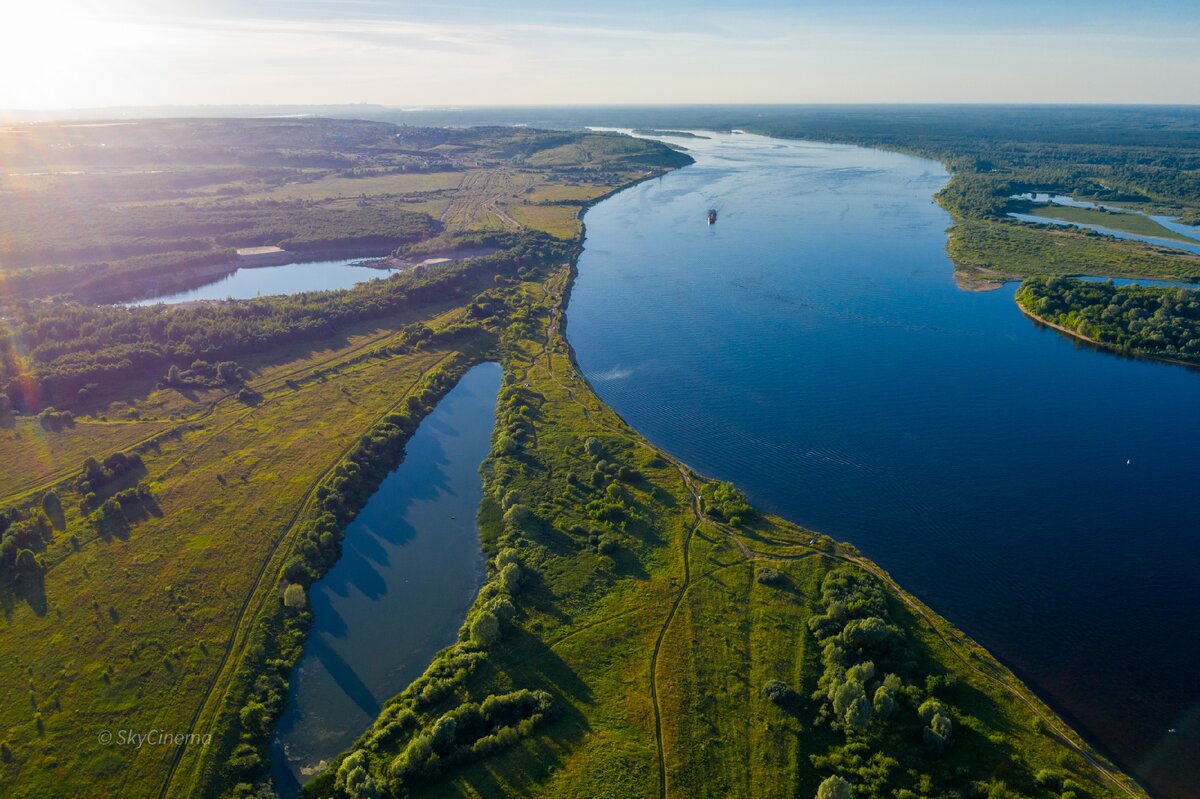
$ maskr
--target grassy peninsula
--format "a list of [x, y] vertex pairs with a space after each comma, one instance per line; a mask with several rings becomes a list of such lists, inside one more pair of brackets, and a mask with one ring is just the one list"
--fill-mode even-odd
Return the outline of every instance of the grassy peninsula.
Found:
[[[233, 147], [251, 135], [286, 174], [264, 183], [226, 164], [211, 189], [153, 186], [171, 196], [155, 218], [185, 221], [210, 204], [248, 216], [224, 220], [238, 232], [258, 207], [362, 209], [364, 223], [401, 206], [412, 215], [379, 235], [414, 236], [396, 247], [418, 253], [486, 245], [491, 252], [346, 290], [177, 309], [99, 307], [89, 300], [92, 254], [55, 250], [66, 263], [23, 266], [5, 314], [0, 462], [21, 465], [0, 471], [0, 594], [4, 601], [1, 684], [12, 700], [0, 707], [0, 792], [10, 797], [70, 794], [181, 797], [268, 796], [267, 745], [313, 616], [304, 593], [339, 557], [341, 531], [403, 454], [403, 444], [461, 373], [482, 359], [498, 360], [505, 370], [479, 518], [490, 571], [458, 638], [306, 792], [313, 796], [756, 796], [1027, 797], [1031, 799], [1144, 796], [999, 663], [849, 546], [753, 510], [735, 487], [710, 481], [651, 446], [599, 401], [575, 369], [563, 327], [586, 202], [688, 161], [662, 145], [615, 136], [519, 130], [375, 129], [370, 147], [341, 149], [343, 123], [291, 120], [269, 123], [198, 123], [197, 133]], [[113, 285], [134, 295], [178, 270], [171, 249], [159, 249], [151, 266], [121, 258]], [[119, 731], [156, 729], [194, 738], [146, 747], [112, 745]], [[229, 241], [241, 245], [292, 242], [283, 229]], [[116, 248], [125, 232], [105, 223], [95, 245]], [[151, 123], [184, 140], [192, 122]], [[48, 208], [65, 196], [49, 186], [37, 200]], [[141, 194], [134, 216], [159, 203]], [[222, 199], [218, 186], [237, 186], [237, 199]]]

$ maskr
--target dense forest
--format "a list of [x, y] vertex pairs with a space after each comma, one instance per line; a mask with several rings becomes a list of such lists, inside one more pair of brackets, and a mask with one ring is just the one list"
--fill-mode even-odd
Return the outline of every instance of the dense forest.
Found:
[[1027, 280], [1017, 292], [1016, 299], [1023, 309], [1033, 316], [1095, 342], [1125, 352], [1169, 359], [1200, 363], [1200, 293], [1182, 288], [1114, 285], [1112, 281], [1098, 282], [1053, 278]]

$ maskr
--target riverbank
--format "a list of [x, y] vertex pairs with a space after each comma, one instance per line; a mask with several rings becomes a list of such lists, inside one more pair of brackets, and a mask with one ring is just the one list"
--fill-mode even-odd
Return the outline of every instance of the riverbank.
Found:
[[[585, 797], [599, 795], [728, 796], [732, 785], [779, 786], [779, 794], [812, 793], [826, 773], [839, 772], [856, 784], [872, 784], [854, 768], [819, 764], [842, 757], [846, 740], [838, 728], [808, 724], [823, 705], [811, 697], [821, 676], [820, 657], [808, 631], [820, 622], [822, 587], [850, 568], [888, 593], [886, 616], [901, 631], [895, 645], [915, 648], [919, 670], [894, 665], [882, 651], [876, 655], [880, 668], [897, 669], [906, 685], [938, 685], [931, 694], [951, 709], [962, 738], [939, 755], [921, 747], [916, 698], [866, 738], [890, 756], [911, 758], [944, 789], [955, 787], [954, 769], [980, 780], [1006, 762], [1005, 784], [1037, 796], [1033, 774], [1043, 767], [1076, 781], [1096, 797], [1146, 796], [1078, 737], [1007, 670], [969, 639], [905, 592], [851, 547], [769, 515], [756, 515], [735, 525], [719, 518], [703, 498], [708, 481], [648, 442], [596, 396], [575, 366], [561, 326], [573, 270], [569, 266], [524, 284], [514, 293], [538, 327], [506, 338], [502, 350], [507, 379], [500, 399], [500, 429], [484, 469], [486, 497], [480, 514], [485, 550], [499, 563], [516, 563], [518, 576], [496, 600], [501, 569], [495, 564], [457, 644], [437, 657], [427, 673], [387, 706], [377, 724], [305, 791], [322, 796], [351, 768], [363, 768], [377, 786], [395, 780], [414, 796], [440, 796], [451, 790], [480, 795]], [[454, 765], [428, 772], [412, 757], [426, 734], [516, 688], [551, 696], [555, 718], [530, 728], [482, 763], [449, 744], [436, 750]], [[512, 603], [498, 639], [476, 639], [474, 631], [497, 601]], [[772, 679], [785, 683], [796, 704], [780, 707], [761, 690]], [[879, 785], [903, 786], [910, 778], [896, 772]], [[899, 738], [875, 739], [893, 724]]]

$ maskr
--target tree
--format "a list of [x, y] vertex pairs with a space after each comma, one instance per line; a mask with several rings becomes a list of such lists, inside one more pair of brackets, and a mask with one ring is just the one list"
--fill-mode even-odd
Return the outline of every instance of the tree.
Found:
[[283, 598], [285, 606], [290, 609], [294, 609], [298, 610], [304, 608], [306, 603], [306, 594], [303, 586], [298, 583], [292, 583], [287, 586], [284, 592]]
[[503, 515], [503, 519], [506, 524], [511, 527], [522, 527], [530, 520], [532, 513], [530, 509], [523, 504], [517, 503], [511, 505]]
[[166, 384], [169, 386], [178, 386], [181, 382], [180, 369], [175, 365], [171, 365], [168, 370], [166, 378]]
[[241, 708], [239, 716], [243, 729], [258, 734], [264, 734], [268, 727], [268, 710], [261, 702], [251, 701]]
[[20, 573], [32, 574], [40, 571], [40, 567], [34, 553], [28, 549], [20, 549], [17, 553], [15, 563], [16, 568]]
[[876, 691], [873, 698], [873, 705], [875, 713], [879, 718], [884, 719], [890, 716], [895, 709], [896, 704], [894, 695], [887, 685], [881, 685]]
[[58, 495], [54, 490], [50, 490], [42, 497], [42, 508], [47, 517], [53, 520], [57, 516], [61, 515], [62, 511], [61, 501]]
[[522, 575], [521, 567], [516, 562], [510, 562], [503, 567], [499, 573], [499, 579], [505, 590], [510, 594], [515, 594], [518, 588]]
[[836, 715], [840, 718], [844, 718], [851, 707], [860, 699], [865, 700], [865, 692], [863, 686], [859, 683], [851, 680], [841, 684], [833, 694], [833, 708]]
[[852, 793], [850, 783], [840, 776], [834, 775], [823, 780], [819, 787], [816, 795], [816, 799], [852, 799]]
[[470, 629], [471, 640], [482, 646], [487, 647], [497, 642], [500, 637], [500, 626], [497, 617], [489, 611], [484, 611], [479, 613], [472, 622]]
[[872, 717], [872, 706], [864, 694], [856, 697], [847, 709], [843, 718], [848, 729], [855, 730], [862, 730], [869, 724]]
[[122, 515], [120, 503], [114, 498], [110, 498], [105, 501], [101, 507], [101, 511], [104, 517], [108, 519], [115, 519]]
[[355, 750], [343, 760], [336, 773], [334, 786], [336, 794], [351, 799], [376, 799], [381, 795], [378, 786], [368, 770], [365, 752], [361, 750]]
[[219, 381], [223, 383], [229, 383], [238, 382], [239, 378], [239, 368], [237, 363], [232, 361], [225, 361], [217, 364], [216, 369], [216, 375]]
[[779, 680], [773, 679], [767, 681], [762, 688], [762, 692], [765, 698], [777, 705], [782, 706], [789, 704], [797, 698], [796, 692], [785, 683]]

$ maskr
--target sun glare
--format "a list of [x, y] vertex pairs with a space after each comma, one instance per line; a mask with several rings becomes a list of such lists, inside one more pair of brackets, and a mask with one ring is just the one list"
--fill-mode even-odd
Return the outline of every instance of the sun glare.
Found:
[[111, 82], [120, 78], [122, 55], [129, 53], [137, 33], [136, 27], [97, 17], [91, 4], [83, 2], [53, 2], [37, 3], [8, 0], [0, 11], [0, 73], [5, 77], [0, 83], [0, 108], [52, 108], [99, 105], [117, 94]]

